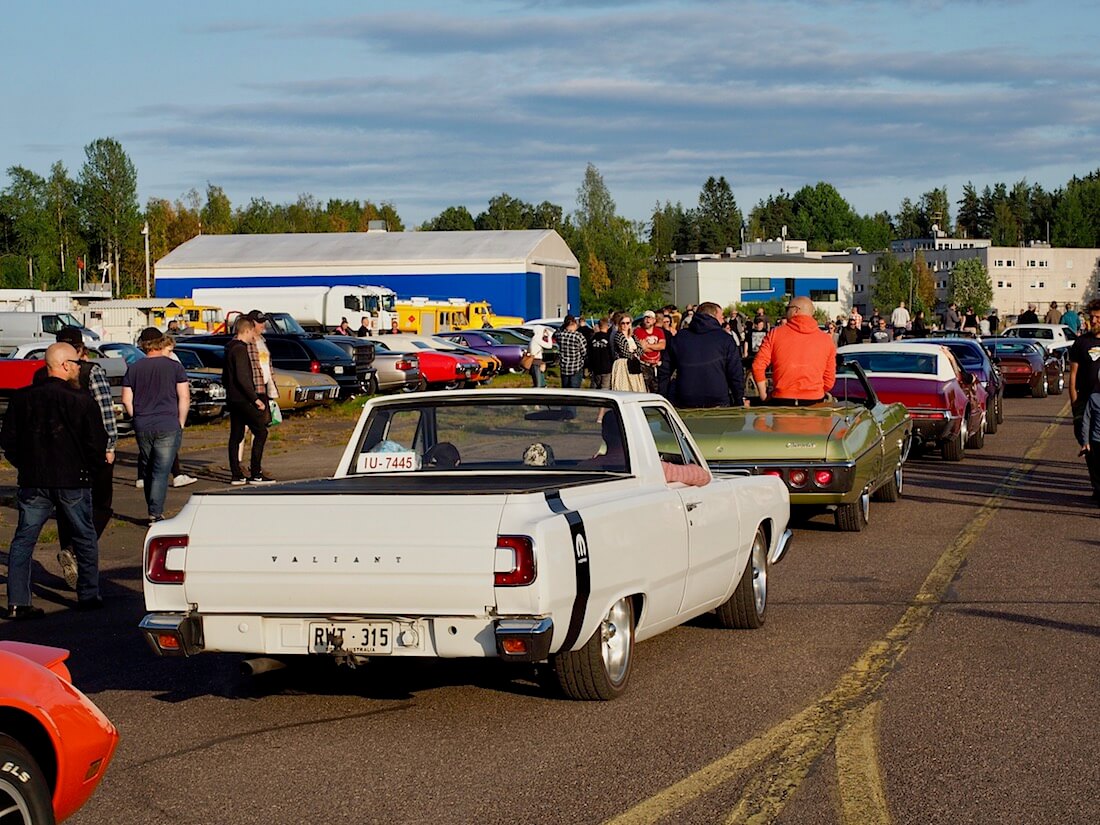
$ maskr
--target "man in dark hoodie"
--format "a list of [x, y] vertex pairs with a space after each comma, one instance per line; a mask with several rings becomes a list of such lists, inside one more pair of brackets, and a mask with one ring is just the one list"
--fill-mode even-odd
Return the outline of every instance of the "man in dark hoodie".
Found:
[[669, 398], [675, 406], [685, 408], [741, 406], [743, 402], [744, 374], [740, 353], [736, 342], [722, 327], [723, 313], [719, 304], [706, 302], [698, 306], [690, 324], [667, 341], [666, 358], [662, 360], [659, 373], [659, 386], [670, 387]]
[[[836, 347], [830, 335], [820, 330], [814, 317], [814, 305], [808, 297], [799, 296], [791, 299], [786, 311], [786, 323], [775, 328], [764, 341], [753, 363], [752, 373], [759, 392], [760, 402], [772, 405], [801, 406], [820, 402], [835, 383]], [[766, 373], [770, 366], [772, 371], [772, 390], [769, 397]]]

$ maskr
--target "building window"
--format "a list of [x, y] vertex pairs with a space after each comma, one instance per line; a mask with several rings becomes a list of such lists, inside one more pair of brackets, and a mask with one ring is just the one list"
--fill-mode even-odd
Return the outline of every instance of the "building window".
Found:
[[748, 292], [771, 291], [771, 283], [769, 278], [741, 278], [741, 292]]
[[1066, 284], [1066, 288], [1072, 289], [1076, 289], [1078, 287], [1077, 286], [1076, 282], [1072, 281], [1067, 281]]
[[1006, 282], [1006, 288], [1011, 288], [1012, 286], [1012, 282]]
[[1039, 268], [1040, 267], [1048, 267], [1049, 263], [1049, 262], [1044, 260], [1040, 260], [1038, 263]]
[[997, 284], [997, 288], [1004, 288], [1004, 282], [1002, 281], [998, 281]]
[[835, 290], [815, 290], [811, 289], [809, 297], [813, 302], [836, 302], [838, 299], [837, 294]]
[[1015, 266], [1015, 261], [1011, 260], [1007, 260], [1005, 263], [1006, 267], [1011, 267]]
[[996, 260], [995, 262], [995, 266], [998, 267], [1003, 267], [1004, 265], [1004, 261], [1002, 260]]

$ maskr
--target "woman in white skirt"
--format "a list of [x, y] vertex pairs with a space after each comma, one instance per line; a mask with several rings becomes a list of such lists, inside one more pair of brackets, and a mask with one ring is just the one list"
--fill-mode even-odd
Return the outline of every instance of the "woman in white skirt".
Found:
[[[639, 392], [647, 392], [638, 357], [638, 344], [632, 333], [632, 319], [628, 313], [617, 314], [611, 337], [611, 346], [614, 359], [612, 366], [610, 386], [612, 390]], [[631, 360], [637, 365], [638, 373], [630, 373]]]

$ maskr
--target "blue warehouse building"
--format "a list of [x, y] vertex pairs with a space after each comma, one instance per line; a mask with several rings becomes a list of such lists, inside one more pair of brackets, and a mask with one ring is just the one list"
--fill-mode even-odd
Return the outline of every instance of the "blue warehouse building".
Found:
[[526, 319], [561, 316], [580, 309], [579, 262], [562, 237], [554, 230], [496, 230], [492, 231], [426, 232], [303, 233], [260, 235], [202, 235], [189, 240], [156, 262], [155, 279], [157, 298], [190, 297], [195, 288], [367, 285], [391, 287], [401, 299], [421, 296], [433, 299], [461, 298], [490, 301], [496, 314], [521, 316]]

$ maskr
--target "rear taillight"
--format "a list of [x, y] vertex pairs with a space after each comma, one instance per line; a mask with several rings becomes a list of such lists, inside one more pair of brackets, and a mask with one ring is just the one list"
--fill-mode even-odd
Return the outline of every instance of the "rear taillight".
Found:
[[150, 582], [161, 584], [183, 584], [185, 577], [184, 564], [189, 540], [187, 536], [161, 536], [150, 540], [146, 554], [146, 575]]
[[796, 469], [789, 472], [789, 482], [792, 487], [799, 488], [805, 486], [809, 477], [807, 470]]
[[402, 371], [409, 371], [415, 368], [414, 362], [406, 360], [397, 360], [394, 365], [395, 369]]
[[814, 481], [817, 486], [821, 487], [825, 487], [831, 484], [833, 480], [833, 472], [830, 470], [819, 470], [814, 472]]
[[532, 540], [525, 536], [498, 536], [497, 541], [494, 571], [494, 586], [506, 587], [528, 585], [536, 579], [536, 566]]
[[309, 367], [309, 371], [316, 374], [321, 372], [321, 366], [320, 362], [315, 360], [311, 360]]
[[763, 475], [776, 477], [778, 478], [782, 478], [782, 472], [778, 470], [764, 470], [761, 474]]

